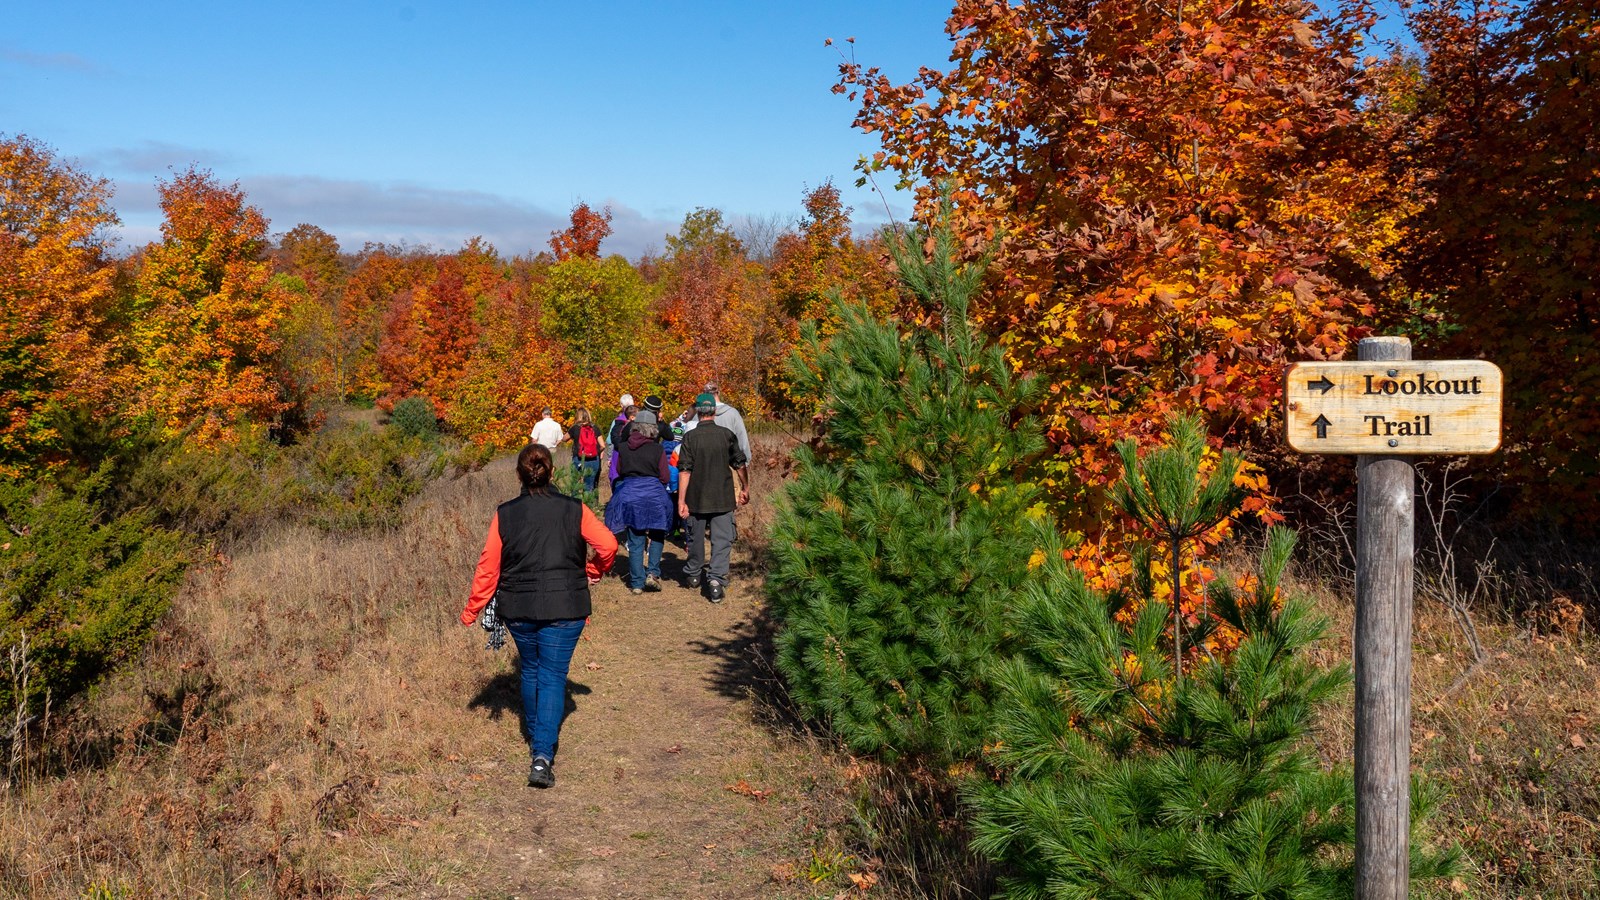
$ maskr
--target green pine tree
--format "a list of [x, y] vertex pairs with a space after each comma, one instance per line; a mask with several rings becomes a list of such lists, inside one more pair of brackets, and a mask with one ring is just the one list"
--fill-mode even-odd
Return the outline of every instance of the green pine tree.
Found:
[[1015, 375], [998, 348], [987, 343], [967, 319], [968, 305], [984, 277], [981, 265], [957, 265], [952, 235], [943, 226], [932, 233], [932, 253], [923, 258], [921, 234], [894, 246], [903, 284], [929, 309], [942, 312], [941, 329], [906, 329], [873, 320], [864, 306], [840, 304], [843, 325], [825, 341], [809, 330], [791, 370], [800, 388], [818, 399], [828, 428], [821, 443], [797, 452], [797, 477], [785, 488], [772, 534], [774, 565], [767, 584], [772, 608], [780, 623], [778, 663], [798, 703], [856, 750], [891, 758], [910, 753], [935, 763], [977, 756], [995, 691], [986, 673], [1007, 648], [1003, 619], [1027, 573], [1032, 544], [1026, 521], [1037, 494], [1015, 476], [1044, 446], [1036, 420], [1018, 413], [1038, 399], [1038, 382]]
[[[988, 757], [1003, 777], [970, 785], [966, 796], [974, 811], [974, 847], [1008, 869], [1003, 896], [1022, 899], [1349, 898], [1353, 879], [1354, 791], [1351, 773], [1320, 766], [1310, 738], [1314, 712], [1349, 685], [1348, 666], [1321, 671], [1304, 651], [1324, 634], [1326, 623], [1303, 598], [1280, 596], [1280, 583], [1296, 539], [1289, 529], [1270, 530], [1251, 591], [1240, 591], [1221, 578], [1208, 589], [1208, 610], [1188, 635], [1199, 646], [1225, 625], [1239, 636], [1235, 649], [1193, 657], [1188, 677], [1177, 678], [1169, 606], [1155, 598], [1149, 548], [1138, 556], [1129, 588], [1106, 595], [1087, 588], [1080, 572], [1064, 563], [1054, 535], [1040, 530], [1046, 559], [1018, 608], [1017, 629], [1026, 644], [996, 675], [1004, 690], [993, 721], [995, 743]], [[1172, 536], [1197, 513], [1233, 513], [1215, 506], [1198, 473], [1199, 450], [1175, 427], [1176, 440], [1154, 466], [1129, 463], [1118, 495], [1150, 533]], [[1453, 859], [1413, 847], [1413, 878], [1433, 877], [1448, 871]], [[1429, 794], [1415, 787], [1414, 823], [1424, 818]], [[1168, 470], [1180, 459], [1190, 460], [1187, 478]]]
[[[1202, 481], [1200, 463], [1206, 446], [1205, 433], [1198, 416], [1178, 415], [1169, 424], [1170, 443], [1151, 451], [1142, 461], [1137, 454], [1137, 442], [1128, 438], [1115, 445], [1124, 467], [1124, 476], [1112, 492], [1115, 501], [1130, 517], [1159, 537], [1169, 565], [1170, 598], [1181, 599], [1184, 570], [1182, 564], [1182, 547], [1236, 513], [1246, 493], [1233, 482], [1240, 462], [1235, 454], [1224, 452], [1211, 474]], [[1184, 655], [1182, 604], [1172, 603], [1172, 633], [1174, 677], [1181, 681]], [[1147, 571], [1149, 550], [1137, 560], [1139, 572]], [[1201, 618], [1202, 629], [1211, 623]]]

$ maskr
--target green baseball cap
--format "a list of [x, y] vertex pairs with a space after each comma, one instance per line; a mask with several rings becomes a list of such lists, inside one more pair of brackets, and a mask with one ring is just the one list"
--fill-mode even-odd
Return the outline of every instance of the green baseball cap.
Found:
[[701, 393], [695, 399], [695, 404], [697, 411], [714, 411], [716, 407], [716, 399], [714, 395], [710, 393]]

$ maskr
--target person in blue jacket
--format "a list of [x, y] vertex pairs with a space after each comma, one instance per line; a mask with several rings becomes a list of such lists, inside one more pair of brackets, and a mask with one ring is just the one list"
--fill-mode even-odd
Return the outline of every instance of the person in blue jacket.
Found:
[[672, 515], [667, 532], [669, 538], [681, 537], [682, 522], [678, 514], [678, 486], [679, 480], [678, 453], [683, 437], [683, 427], [681, 422], [674, 421], [663, 434], [664, 439], [662, 445], [669, 466], [669, 476], [668, 489]]

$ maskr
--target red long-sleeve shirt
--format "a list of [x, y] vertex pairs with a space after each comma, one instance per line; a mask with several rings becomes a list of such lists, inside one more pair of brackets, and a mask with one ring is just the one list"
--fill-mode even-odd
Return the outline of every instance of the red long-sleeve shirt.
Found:
[[[494, 596], [498, 585], [502, 552], [497, 512], [489, 526], [487, 538], [476, 569], [470, 597], [459, 619], [463, 625], [472, 625]], [[584, 539], [595, 552], [585, 565], [589, 584], [595, 584], [612, 567], [618, 547], [615, 537], [585, 504], [582, 509], [581, 532]]]

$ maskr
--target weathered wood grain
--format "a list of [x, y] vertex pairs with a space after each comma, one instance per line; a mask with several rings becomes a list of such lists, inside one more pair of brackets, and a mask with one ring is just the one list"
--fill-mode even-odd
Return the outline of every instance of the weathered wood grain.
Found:
[[[1411, 653], [1414, 539], [1414, 467], [1408, 456], [1359, 455], [1356, 462], [1357, 479], [1356, 616], [1354, 637], [1355, 699], [1356, 851], [1356, 897], [1360, 900], [1405, 900], [1409, 890], [1409, 745], [1411, 710]], [[1412, 352], [1406, 338], [1373, 338], [1360, 341], [1357, 353], [1362, 360], [1408, 360]]]

